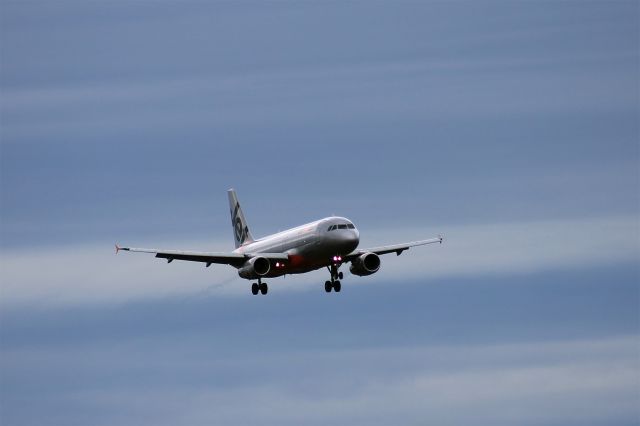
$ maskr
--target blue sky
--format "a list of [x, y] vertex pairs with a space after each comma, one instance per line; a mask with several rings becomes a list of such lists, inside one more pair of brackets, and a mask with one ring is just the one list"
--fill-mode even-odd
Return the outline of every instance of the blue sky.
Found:
[[[277, 2], [1, 2], [0, 13], [0, 421], [9, 424], [301, 424], [445, 424], [626, 425], [640, 422], [639, 310], [640, 288], [639, 10], [637, 2]], [[323, 293], [324, 272], [271, 280], [269, 297], [255, 298], [232, 268], [160, 262], [146, 255], [113, 256], [113, 244], [226, 251], [232, 247], [225, 189], [236, 187], [254, 235], [261, 236], [330, 214], [346, 215], [359, 226], [363, 246], [446, 235], [446, 243], [383, 258], [381, 272], [364, 279], [346, 274], [340, 296]]]

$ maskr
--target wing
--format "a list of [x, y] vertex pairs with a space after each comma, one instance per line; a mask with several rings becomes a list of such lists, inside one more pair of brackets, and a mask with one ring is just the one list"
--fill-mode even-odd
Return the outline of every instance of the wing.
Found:
[[343, 258], [345, 261], [349, 261], [365, 253], [374, 253], [378, 255], [381, 255], [395, 252], [398, 256], [404, 251], [412, 247], [435, 243], [442, 243], [443, 238], [440, 234], [437, 238], [434, 238], [423, 240], [384, 246], [362, 249], [358, 249]]
[[227, 264], [239, 268], [249, 259], [256, 256], [264, 257], [272, 261], [283, 260], [289, 260], [288, 255], [283, 253], [241, 253], [207, 252], [178, 251], [176, 250], [163, 250], [140, 248], [120, 247], [116, 244], [116, 253], [123, 251], [151, 253], [156, 255], [154, 257], [166, 259], [169, 263], [175, 260], [181, 260], [206, 263], [207, 267], [214, 263], [219, 264]]

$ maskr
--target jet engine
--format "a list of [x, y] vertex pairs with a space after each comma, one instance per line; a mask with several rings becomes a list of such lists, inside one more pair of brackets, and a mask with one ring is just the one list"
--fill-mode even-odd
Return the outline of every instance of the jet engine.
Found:
[[355, 259], [351, 262], [350, 271], [353, 275], [364, 276], [370, 275], [378, 271], [380, 267], [380, 260], [379, 256], [375, 253], [369, 252], [361, 255]]
[[263, 257], [257, 256], [248, 260], [238, 271], [239, 276], [246, 279], [253, 279], [267, 275], [269, 273], [271, 265], [269, 259]]

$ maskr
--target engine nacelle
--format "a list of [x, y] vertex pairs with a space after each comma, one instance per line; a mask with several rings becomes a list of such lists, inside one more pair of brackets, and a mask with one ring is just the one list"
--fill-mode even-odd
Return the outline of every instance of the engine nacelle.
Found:
[[254, 279], [265, 276], [269, 273], [271, 265], [269, 259], [263, 257], [257, 256], [248, 260], [238, 271], [239, 276], [246, 279]]
[[379, 270], [380, 266], [380, 259], [378, 255], [374, 253], [369, 252], [361, 255], [355, 259], [351, 262], [350, 271], [352, 274], [360, 276], [365, 276], [373, 274]]

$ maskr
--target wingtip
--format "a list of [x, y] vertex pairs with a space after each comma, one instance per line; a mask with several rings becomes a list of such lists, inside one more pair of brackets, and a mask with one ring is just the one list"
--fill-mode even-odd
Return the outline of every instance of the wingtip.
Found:
[[442, 243], [444, 238], [442, 234], [438, 234], [439, 242], [441, 245]]
[[117, 255], [120, 250], [121, 248], [116, 242], [115, 247], [115, 252]]

